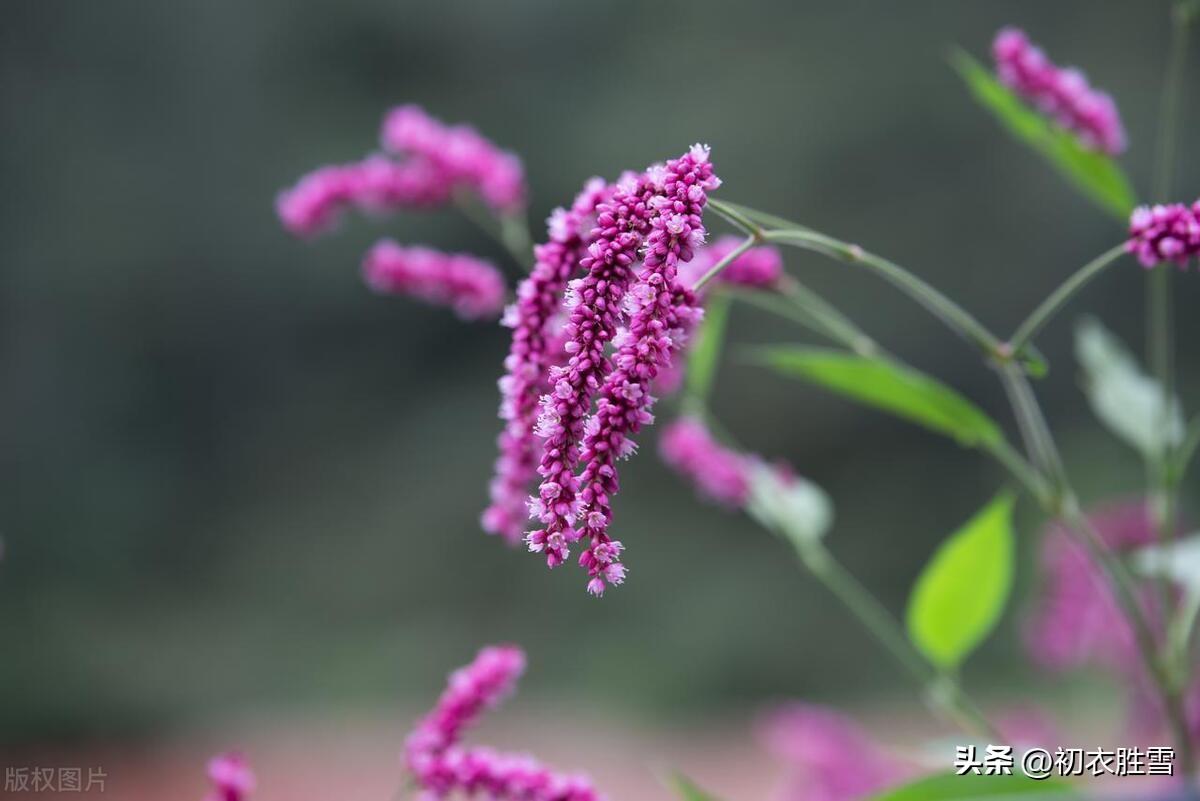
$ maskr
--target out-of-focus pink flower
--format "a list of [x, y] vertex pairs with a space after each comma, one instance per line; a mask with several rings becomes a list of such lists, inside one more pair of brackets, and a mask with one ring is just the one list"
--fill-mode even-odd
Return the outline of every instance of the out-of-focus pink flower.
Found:
[[1149, 269], [1169, 260], [1183, 268], [1190, 259], [1200, 255], [1200, 199], [1190, 206], [1180, 203], [1138, 207], [1131, 214], [1128, 239], [1126, 243], [1126, 251], [1135, 254], [1142, 266]]
[[506, 424], [498, 439], [499, 454], [490, 488], [491, 503], [481, 518], [486, 531], [503, 536], [511, 544], [519, 543], [527, 526], [529, 488], [536, 476], [540, 442], [534, 433], [541, 396], [550, 391], [548, 366], [565, 360], [565, 320], [560, 312], [565, 285], [576, 271], [590, 241], [597, 207], [614, 189], [601, 178], [591, 178], [569, 209], [556, 209], [548, 220], [548, 241], [535, 249], [535, 262], [529, 276], [518, 285], [516, 302], [506, 310], [505, 321], [513, 330], [512, 342], [504, 364], [506, 372], [499, 382], [501, 397], [499, 414]]
[[1031, 43], [1024, 31], [1009, 27], [999, 31], [993, 43], [993, 54], [999, 79], [1064, 128], [1074, 132], [1084, 147], [1116, 155], [1126, 148], [1125, 132], [1115, 103], [1109, 95], [1091, 87], [1081, 70], [1071, 68], [1060, 68], [1048, 59], [1042, 50]]
[[256, 779], [245, 758], [238, 752], [229, 752], [213, 758], [208, 765], [208, 775], [214, 787], [211, 793], [207, 796], [206, 801], [246, 801], [256, 786]]
[[449, 254], [423, 247], [403, 247], [390, 240], [383, 240], [372, 247], [364, 259], [363, 272], [366, 283], [377, 292], [412, 296], [436, 305], [449, 306], [463, 319], [484, 319], [497, 317], [503, 308], [505, 295], [505, 282], [499, 270], [490, 263], [467, 254]]
[[785, 780], [776, 795], [777, 801], [857, 801], [904, 780], [914, 772], [910, 767], [892, 758], [858, 725], [842, 714], [821, 706], [793, 702], [774, 710], [762, 719], [758, 728], [759, 739], [770, 753], [786, 766]]
[[996, 727], [1008, 743], [1015, 746], [1038, 747], [1053, 749], [1062, 742], [1059, 730], [1053, 719], [1041, 709], [1033, 706], [1026, 706], [1005, 710], [995, 716]]
[[447, 202], [452, 186], [427, 162], [416, 160], [398, 163], [379, 154], [355, 163], [322, 167], [301, 178], [294, 187], [279, 194], [276, 204], [277, 212], [285, 228], [297, 236], [311, 237], [329, 230], [344, 210], [352, 208], [368, 213], [379, 214], [408, 208], [431, 208]]
[[544, 766], [531, 756], [501, 753], [485, 747], [464, 747], [459, 743], [465, 731], [486, 709], [493, 707], [513, 690], [525, 664], [524, 654], [514, 646], [490, 646], [481, 650], [473, 662], [451, 674], [447, 688], [432, 711], [418, 723], [405, 744], [405, 764], [422, 790], [422, 799], [441, 799], [457, 792], [469, 797], [480, 795], [496, 801], [602, 801], [586, 776], [560, 774]]
[[514, 213], [524, 205], [526, 193], [524, 172], [519, 159], [513, 154], [503, 151], [469, 125], [448, 126], [432, 117], [419, 106], [409, 104], [392, 109], [385, 118], [381, 138], [385, 149], [412, 159], [424, 161], [434, 166], [448, 186], [470, 188], [496, 210], [505, 213]]
[[663, 431], [659, 441], [660, 456], [666, 464], [694, 483], [701, 495], [724, 505], [738, 507], [745, 504], [749, 495], [750, 470], [756, 462], [752, 458], [727, 448], [715, 441], [705, 425], [699, 419], [684, 417], [673, 422]]
[[[775, 288], [783, 274], [783, 257], [779, 250], [772, 246], [759, 246], [751, 248], [728, 264], [716, 279], [716, 283], [756, 288]], [[742, 244], [742, 238], [726, 234], [710, 244], [697, 249], [695, 257], [689, 262], [679, 267], [680, 283], [691, 288], [713, 267]]]
[[[1138, 670], [1138, 657], [1134, 635], [1105, 578], [1078, 539], [1060, 524], [1053, 524], [1045, 534], [1041, 556], [1043, 583], [1041, 594], [1027, 623], [1025, 640], [1028, 653], [1035, 662], [1047, 668], [1060, 670], [1079, 667], [1089, 663], [1111, 668], [1128, 677]], [[1150, 510], [1144, 502], [1123, 502], [1100, 507], [1089, 514], [1089, 519], [1107, 547], [1118, 552], [1149, 544], [1154, 538], [1154, 528]], [[1143, 605], [1152, 606], [1152, 593], [1146, 592]]]
[[284, 228], [298, 236], [312, 236], [330, 229], [342, 211], [349, 208], [371, 213], [386, 213], [403, 209], [428, 208], [446, 204], [458, 189], [473, 192], [499, 214], [510, 215], [521, 212], [527, 193], [523, 168], [517, 156], [502, 150], [467, 125], [446, 126], [413, 104], [394, 108], [384, 119], [382, 142], [397, 158], [377, 153], [360, 162], [322, 167], [301, 178], [293, 187], [280, 193], [275, 205]]

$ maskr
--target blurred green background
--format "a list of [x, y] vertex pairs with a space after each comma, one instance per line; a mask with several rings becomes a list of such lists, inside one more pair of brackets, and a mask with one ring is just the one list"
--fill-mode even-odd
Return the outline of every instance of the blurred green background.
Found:
[[[1133, 144], [1123, 163], [1146, 192], [1168, 24], [1166, 2], [688, 2], [307, 2], [14, 0], [0, 25], [2, 349], [4, 427], [0, 583], [0, 740], [11, 743], [168, 732], [245, 713], [418, 704], [481, 643], [509, 639], [526, 645], [535, 671], [525, 691], [549, 700], [571, 696], [621, 717], [684, 720], [786, 696], [841, 699], [892, 697], [909, 689], [850, 619], [793, 565], [784, 547], [738, 516], [706, 508], [655, 460], [652, 432], [624, 473], [616, 520], [631, 580], [599, 602], [586, 596], [577, 569], [555, 571], [482, 535], [477, 525], [494, 453], [496, 384], [507, 338], [496, 325], [463, 325], [445, 311], [370, 294], [358, 280], [359, 255], [379, 235], [504, 258], [496, 247], [451, 213], [351, 222], [311, 245], [286, 237], [273, 216], [274, 193], [317, 164], [355, 159], [374, 147], [378, 123], [389, 105], [416, 101], [447, 121], [467, 120], [524, 158], [532, 183], [531, 219], [568, 200], [582, 181], [675, 155], [697, 139], [711, 144], [726, 198], [776, 212], [882, 252], [931, 280], [998, 330], [1009, 330], [1066, 274], [1119, 240], [1123, 232], [975, 108], [945, 60], [954, 43], [983, 56], [998, 26], [1019, 23], [1061, 63], [1079, 64], [1119, 101]], [[793, 464], [830, 490], [839, 512], [831, 547], [896, 610], [933, 545], [976, 510], [1004, 479], [995, 466], [933, 435], [740, 364], [727, 352], [715, 409], [743, 442]], [[1143, 477], [1138, 458], [1103, 434], [1083, 402], [1070, 353], [1070, 317], [1086, 307], [1140, 349], [1143, 276], [1131, 259], [1104, 277], [1038, 341], [1054, 367], [1039, 387], [1085, 498], [1133, 492]], [[1009, 420], [994, 380], [969, 349], [884, 285], [851, 269], [793, 251], [787, 265], [854, 315], [886, 346], [950, 381], [1003, 421]], [[1030, 677], [1019, 655], [1020, 604], [966, 675], [996, 693]], [[1197, 398], [1198, 278], [1178, 280], [1182, 387]], [[1184, 123], [1180, 200], [1198, 195], [1200, 103], [1191, 102]], [[731, 333], [740, 343], [795, 339], [788, 326], [738, 308]], [[1021, 532], [1033, 536], [1039, 522], [1026, 502]]]

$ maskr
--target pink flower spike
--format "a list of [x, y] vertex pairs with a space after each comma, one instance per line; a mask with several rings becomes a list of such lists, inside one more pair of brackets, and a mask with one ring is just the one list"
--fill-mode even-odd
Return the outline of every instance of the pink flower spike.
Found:
[[499, 451], [490, 488], [491, 503], [482, 516], [485, 531], [501, 536], [512, 545], [522, 540], [529, 514], [527, 507], [529, 488], [537, 474], [539, 441], [535, 433], [541, 396], [550, 391], [548, 366], [565, 360], [563, 321], [560, 315], [561, 296], [586, 250], [598, 204], [610, 195], [613, 188], [600, 178], [591, 178], [569, 209], [557, 209], [548, 220], [548, 241], [535, 249], [535, 262], [529, 276], [520, 283], [508, 323], [513, 329], [512, 343], [504, 364], [506, 372], [499, 382], [501, 397], [499, 415], [506, 423], [498, 439]]
[[1076, 69], [1056, 67], [1022, 30], [1010, 27], [1000, 30], [994, 40], [992, 50], [999, 79], [1060, 126], [1074, 133], [1084, 147], [1115, 156], [1126, 149], [1126, 136], [1116, 105], [1110, 96], [1091, 87], [1083, 73]]
[[470, 798], [481, 796], [493, 801], [603, 801], [586, 777], [560, 774], [544, 766], [531, 756], [501, 753], [486, 747], [464, 747], [459, 742], [464, 731], [486, 709], [494, 706], [513, 689], [525, 663], [523, 652], [514, 646], [491, 646], [483, 649], [471, 664], [452, 673], [447, 688], [433, 710], [421, 721], [407, 739], [405, 747], [405, 765], [422, 791], [421, 799], [440, 799], [459, 793]]
[[[783, 274], [783, 256], [777, 248], [770, 246], [759, 246], [748, 250], [725, 267], [714, 282], [728, 285], [769, 289], [776, 287]], [[726, 234], [709, 245], [698, 249], [693, 260], [680, 268], [680, 283], [690, 288], [713, 267], [742, 244], [742, 238]]]
[[[574, 311], [593, 305], [615, 322], [609, 302], [619, 301], [628, 323], [614, 339], [613, 368], [600, 385], [595, 414], [586, 422], [579, 460], [584, 466], [578, 478], [578, 500], [585, 525], [580, 533], [590, 544], [579, 562], [589, 573], [589, 591], [598, 595], [606, 584], [621, 584], [625, 571], [618, 564], [622, 547], [607, 534], [612, 517], [611, 500], [618, 490], [616, 462], [631, 455], [637, 447], [630, 437], [654, 420], [651, 410], [656, 399], [649, 392], [659, 373], [680, 352], [703, 313], [693, 293], [678, 282], [678, 265], [689, 260], [707, 236], [702, 217], [709, 192], [721, 184], [713, 171], [707, 147], [697, 145], [681, 157], [647, 171], [644, 177], [652, 194], [647, 200], [647, 228], [642, 246], [643, 264], [627, 296], [585, 299]], [[580, 408], [583, 396], [571, 384], [565, 389]], [[608, 221], [602, 209], [597, 226], [604, 227]], [[581, 339], [594, 349], [596, 340], [585, 336]]]
[[246, 801], [256, 786], [256, 779], [245, 758], [238, 752], [228, 752], [212, 759], [208, 765], [208, 775], [214, 786], [214, 790], [208, 795], [206, 801]]
[[659, 445], [662, 461], [693, 482], [700, 494], [725, 506], [740, 507], [748, 501], [750, 472], [756, 460], [726, 448], [716, 442], [702, 422], [694, 418], [681, 418], [667, 427], [660, 437]]
[[412, 296], [432, 304], [451, 307], [462, 319], [485, 319], [497, 317], [504, 306], [505, 284], [502, 273], [490, 263], [466, 254], [448, 254], [422, 247], [402, 247], [390, 240], [383, 240], [372, 247], [364, 259], [363, 272], [366, 283], [377, 292]]
[[1169, 260], [1184, 268], [1189, 260], [1200, 255], [1200, 199], [1190, 207], [1181, 203], [1138, 207], [1131, 214], [1126, 251], [1135, 255], [1144, 268], [1150, 269]]

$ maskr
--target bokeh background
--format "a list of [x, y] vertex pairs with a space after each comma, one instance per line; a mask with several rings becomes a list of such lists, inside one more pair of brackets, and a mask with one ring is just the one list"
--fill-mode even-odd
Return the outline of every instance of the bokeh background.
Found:
[[[514, 640], [528, 648], [533, 668], [512, 714], [621, 731], [725, 731], [744, 750], [748, 716], [773, 698], [803, 697], [865, 710], [922, 709], [879, 650], [774, 541], [741, 517], [705, 507], [655, 460], [652, 433], [624, 473], [618, 520], [630, 581], [600, 601], [586, 597], [578, 570], [555, 571], [482, 535], [477, 524], [494, 453], [496, 387], [507, 337], [495, 324], [463, 325], [445, 311], [368, 293], [358, 278], [359, 255], [380, 235], [504, 258], [495, 246], [453, 213], [348, 221], [336, 235], [305, 244], [282, 233], [272, 212], [275, 192], [318, 163], [353, 160], [374, 148], [378, 123], [389, 105], [416, 101], [448, 121], [468, 120], [526, 161], [535, 225], [592, 174], [611, 176], [708, 141], [725, 184], [720, 196], [773, 211], [884, 253], [928, 278], [1000, 331], [1010, 329], [1065, 275], [1121, 238], [1122, 231], [975, 107], [945, 60], [956, 43], [983, 57], [997, 27], [1019, 22], [1060, 62], [1078, 64], [1117, 98], [1133, 142], [1123, 164], [1147, 192], [1168, 23], [1166, 2], [761, 2], [639, 3], [176, 0], [171, 3], [14, 0], [0, 26], [0, 205], [0, 400], [4, 419], [0, 583], [0, 743], [12, 755], [100, 747], [113, 764], [143, 766], [176, 746], [195, 775], [188, 744], [322, 730], [373, 743], [389, 774], [408, 719], [439, 690], [442, 675], [487, 641]], [[791, 462], [830, 491], [839, 511], [831, 547], [897, 611], [929, 551], [1004, 482], [998, 468], [936, 436], [740, 364], [735, 347], [724, 360], [715, 409], [744, 443]], [[1105, 435], [1084, 404], [1071, 355], [1070, 318], [1087, 308], [1141, 349], [1143, 276], [1131, 260], [1103, 277], [1038, 342], [1054, 367], [1038, 386], [1085, 498], [1135, 492], [1143, 473], [1138, 458]], [[792, 251], [788, 267], [851, 313], [888, 347], [949, 381], [1007, 422], [995, 380], [969, 349], [884, 285], [849, 268]], [[1020, 602], [965, 676], [986, 695], [1004, 699], [1028, 682], [1036, 698], [1092, 698], [1090, 684], [1037, 677], [1019, 657]], [[1197, 284], [1178, 280], [1181, 385], [1197, 397]], [[741, 308], [731, 323], [735, 342], [795, 341], [796, 330]], [[1200, 160], [1188, 147], [1200, 125], [1200, 102], [1187, 106], [1177, 187], [1190, 199], [1200, 185]], [[1026, 503], [1021, 518], [1027, 560], [1039, 520]], [[566, 758], [588, 764], [582, 742]]]

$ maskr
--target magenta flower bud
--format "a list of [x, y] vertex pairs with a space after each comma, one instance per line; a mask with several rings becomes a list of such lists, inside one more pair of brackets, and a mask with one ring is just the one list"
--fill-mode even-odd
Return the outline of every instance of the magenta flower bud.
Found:
[[720, 504], [732, 507], [744, 506], [750, 495], [750, 472], [758, 460], [727, 448], [716, 442], [702, 422], [694, 418], [682, 418], [668, 425], [659, 439], [660, 455], [664, 463], [694, 483], [700, 494]]
[[377, 243], [367, 254], [363, 263], [364, 280], [375, 292], [412, 296], [432, 304], [450, 307], [463, 319], [485, 319], [499, 316], [504, 304], [505, 284], [501, 272], [490, 263], [466, 254], [448, 254], [422, 247], [402, 247], [389, 239]]
[[998, 77], [1001, 81], [1064, 129], [1073, 132], [1084, 147], [1114, 155], [1123, 152], [1126, 146], [1126, 136], [1116, 105], [1110, 96], [1091, 87], [1081, 71], [1072, 68], [1062, 69], [1052, 63], [1039, 48], [1033, 45], [1023, 31], [1015, 28], [1004, 28], [996, 35], [992, 48]]
[[515, 646], [491, 646], [481, 650], [473, 663], [451, 674], [448, 686], [435, 707], [406, 739], [404, 763], [422, 791], [421, 799], [440, 799], [458, 793], [470, 798], [478, 796], [494, 801], [603, 801], [585, 776], [560, 774], [546, 767], [531, 756], [501, 753], [487, 747], [464, 747], [460, 743], [463, 733], [485, 710], [493, 707], [513, 690], [525, 664], [524, 654]]
[[[783, 274], [783, 256], [777, 248], [770, 246], [758, 246], [748, 250], [725, 267], [714, 282], [728, 285], [768, 289], [776, 287]], [[743, 243], [740, 237], [727, 235], [719, 238], [711, 244], [698, 249], [694, 258], [680, 269], [680, 282], [690, 288], [713, 267]]]
[[1150, 269], [1166, 261], [1171, 261], [1183, 268], [1190, 259], [1200, 255], [1200, 199], [1190, 207], [1180, 203], [1138, 207], [1131, 214], [1129, 230], [1130, 236], [1126, 243], [1126, 250], [1135, 255], [1144, 268]]
[[208, 765], [208, 776], [214, 786], [213, 791], [207, 796], [206, 801], [246, 801], [256, 785], [256, 779], [247, 762], [241, 754], [236, 752], [229, 752], [213, 758]]

